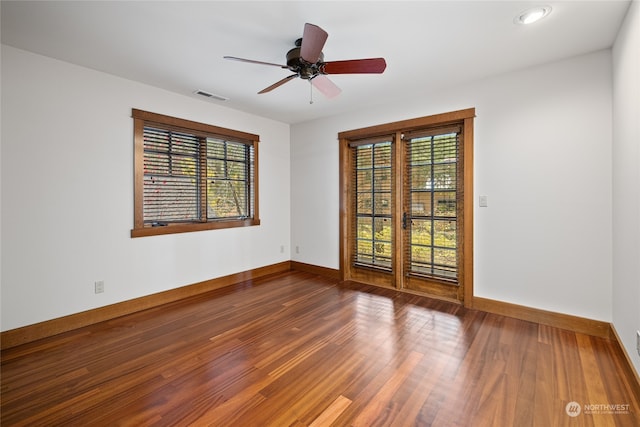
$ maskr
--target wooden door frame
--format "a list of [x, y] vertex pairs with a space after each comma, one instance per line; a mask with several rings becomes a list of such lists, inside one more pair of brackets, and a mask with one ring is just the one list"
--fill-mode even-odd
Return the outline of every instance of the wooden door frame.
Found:
[[[349, 255], [350, 242], [348, 224], [349, 202], [351, 198], [350, 174], [352, 155], [349, 145], [349, 141], [373, 137], [383, 134], [393, 134], [397, 143], [400, 133], [437, 125], [444, 125], [457, 123], [463, 125], [463, 211], [462, 224], [463, 228], [462, 255], [462, 262], [459, 264], [462, 290], [462, 302], [465, 307], [472, 307], [473, 297], [473, 215], [474, 205], [473, 182], [473, 165], [474, 159], [473, 152], [475, 107], [451, 112], [411, 119], [342, 132], [338, 133], [339, 145], [339, 189], [340, 193], [339, 204], [340, 213], [339, 224], [339, 235], [340, 276], [342, 280], [351, 280], [353, 276]], [[394, 165], [396, 169], [394, 177], [397, 189], [399, 180], [401, 185], [403, 177], [398, 153], [400, 148], [396, 142]], [[402, 207], [400, 203], [396, 203], [394, 210], [394, 226], [397, 227], [402, 217]], [[402, 271], [402, 256], [395, 256], [393, 262], [394, 271]], [[394, 250], [398, 250], [402, 237], [394, 233]], [[399, 288], [397, 282], [394, 287]]]

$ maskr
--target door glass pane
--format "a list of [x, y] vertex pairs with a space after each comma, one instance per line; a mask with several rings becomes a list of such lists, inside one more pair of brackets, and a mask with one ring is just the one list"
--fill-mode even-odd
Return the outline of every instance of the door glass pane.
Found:
[[385, 218], [391, 216], [391, 205], [392, 207], [391, 198], [391, 192], [386, 192], [384, 193], [379, 193], [375, 194], [375, 200], [374, 213], [377, 215], [384, 216]]
[[431, 179], [432, 167], [430, 164], [424, 165], [412, 165], [411, 182], [411, 190], [431, 190]]
[[354, 148], [355, 166], [354, 180], [355, 200], [355, 214], [356, 228], [355, 243], [356, 251], [353, 262], [357, 264], [373, 266], [387, 269], [391, 268], [393, 255], [392, 238], [392, 222], [391, 218], [393, 205], [392, 178], [391, 141], [385, 141], [370, 144], [360, 145]]
[[456, 225], [456, 221], [445, 221], [437, 220], [433, 221], [434, 225], [434, 246], [438, 247], [449, 248], [456, 248], [457, 242]]
[[413, 219], [411, 226], [411, 245], [432, 246], [432, 234], [431, 230], [432, 220], [423, 220]]
[[366, 169], [362, 170], [358, 170], [356, 173], [356, 180], [358, 184], [356, 191], [359, 193], [366, 192], [371, 192], [373, 187], [373, 183], [372, 176], [373, 178], [372, 169]]
[[412, 197], [410, 209], [411, 209], [411, 216], [415, 218], [421, 216], [432, 216], [432, 198], [430, 192], [413, 192]]
[[432, 170], [433, 173], [432, 178], [427, 178], [427, 188], [435, 190], [456, 190], [456, 163], [448, 163], [446, 164], [437, 164], [433, 165]]
[[357, 220], [357, 238], [360, 240], [365, 240], [372, 241], [372, 217], [358, 217]]
[[457, 214], [457, 197], [455, 191], [451, 191], [449, 192], [434, 192], [434, 197], [435, 211], [433, 215], [439, 217], [448, 217], [455, 218]]
[[357, 193], [357, 211], [361, 214], [371, 214], [373, 205], [373, 198], [371, 193]]
[[407, 222], [409, 246], [407, 252], [409, 273], [452, 279], [457, 278], [457, 238], [458, 139], [457, 133], [444, 134], [412, 138], [406, 141], [407, 168], [409, 188], [405, 189], [408, 202], [407, 210], [409, 217]]

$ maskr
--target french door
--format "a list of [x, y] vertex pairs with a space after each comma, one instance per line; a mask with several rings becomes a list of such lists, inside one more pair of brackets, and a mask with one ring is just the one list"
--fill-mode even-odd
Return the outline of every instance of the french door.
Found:
[[450, 113], [341, 133], [341, 271], [345, 280], [351, 280], [464, 302], [472, 294], [472, 149], [474, 108]]

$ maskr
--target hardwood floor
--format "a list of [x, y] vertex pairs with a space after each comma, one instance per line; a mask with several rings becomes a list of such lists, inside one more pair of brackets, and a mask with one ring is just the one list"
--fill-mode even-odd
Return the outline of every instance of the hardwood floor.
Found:
[[1, 404], [1, 425], [10, 426], [212, 425], [217, 426], [385, 426], [640, 426], [640, 407], [632, 379], [624, 376], [624, 356], [612, 341], [464, 308], [454, 304], [352, 283], [343, 283], [307, 273], [289, 272], [245, 283], [2, 351]]

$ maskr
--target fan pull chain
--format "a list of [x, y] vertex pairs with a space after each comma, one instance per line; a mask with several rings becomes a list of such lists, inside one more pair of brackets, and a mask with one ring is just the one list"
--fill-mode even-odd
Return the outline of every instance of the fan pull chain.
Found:
[[312, 104], [313, 104], [313, 90], [312, 79], [309, 79], [310, 87], [310, 99], [309, 103]]

